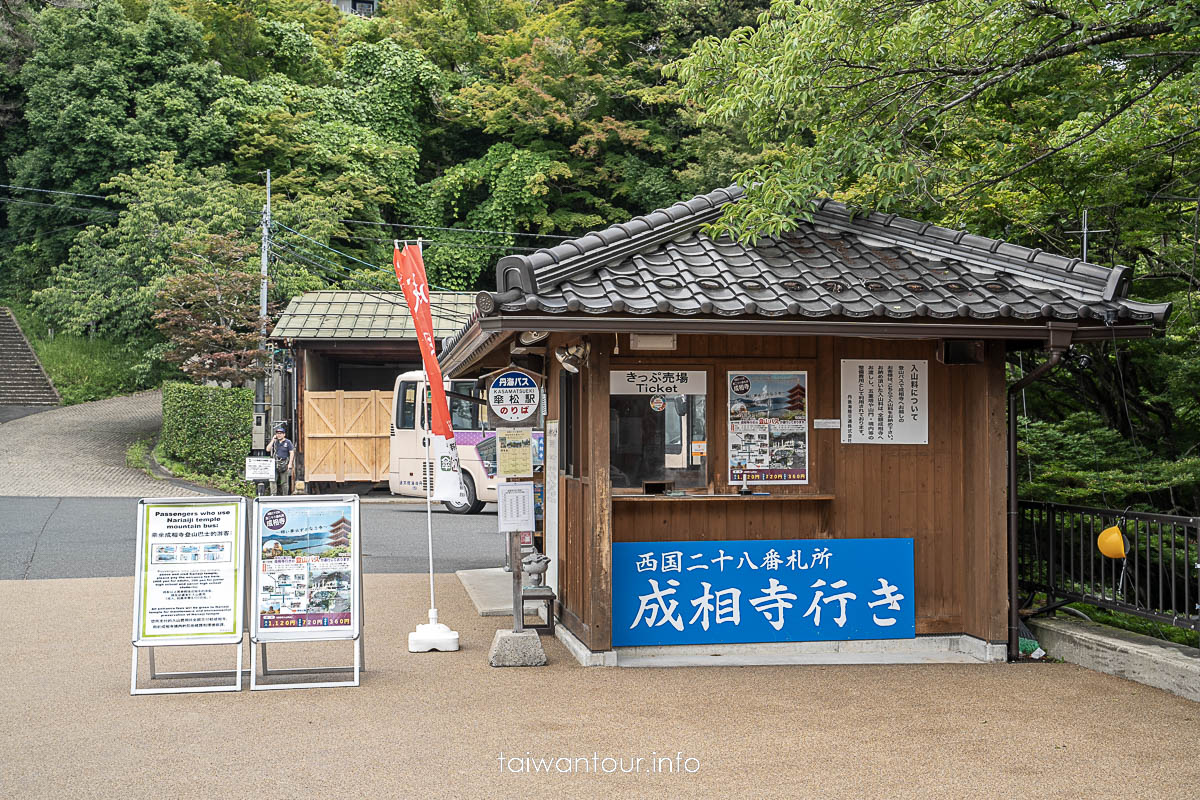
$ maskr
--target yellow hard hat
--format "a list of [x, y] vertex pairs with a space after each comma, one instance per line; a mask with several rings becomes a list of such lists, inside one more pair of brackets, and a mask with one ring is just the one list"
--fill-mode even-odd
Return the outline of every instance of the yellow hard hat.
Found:
[[1107, 557], [1115, 559], [1125, 557], [1128, 550], [1128, 543], [1121, 530], [1116, 524], [1105, 529], [1098, 535], [1097, 546], [1101, 553]]

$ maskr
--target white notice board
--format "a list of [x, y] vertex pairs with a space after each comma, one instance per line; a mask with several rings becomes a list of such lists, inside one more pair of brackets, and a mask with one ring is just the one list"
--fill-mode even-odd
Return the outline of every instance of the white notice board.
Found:
[[276, 480], [275, 461], [273, 457], [247, 457], [245, 460], [245, 480], [253, 482], [256, 481], [272, 481]]
[[843, 359], [841, 363], [841, 408], [843, 415], [841, 443], [896, 444], [928, 444], [928, 360], [861, 360]]
[[531, 481], [501, 483], [497, 485], [498, 501], [499, 529], [500, 533], [522, 531], [535, 531], [534, 487]]
[[283, 496], [254, 499], [252, 537], [254, 579], [251, 599], [252, 641], [283, 641], [357, 639], [361, 624], [361, 530], [358, 495], [327, 495], [318, 497]]
[[134, 646], [240, 643], [244, 635], [243, 593], [245, 549], [246, 499], [239, 497], [209, 498], [150, 498], [139, 500], [133, 632]]

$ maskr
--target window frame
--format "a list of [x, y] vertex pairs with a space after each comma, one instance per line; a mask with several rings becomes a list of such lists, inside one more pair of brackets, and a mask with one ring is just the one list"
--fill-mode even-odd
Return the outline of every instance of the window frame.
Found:
[[[687, 493], [711, 493], [714, 489], [714, 481], [717, 475], [715, 454], [711, 445], [716, 432], [711, 425], [716, 393], [714, 378], [717, 368], [712, 362], [697, 363], [688, 361], [676, 362], [648, 362], [639, 359], [635, 361], [621, 361], [610, 362], [608, 370], [604, 377], [606, 386], [610, 386], [611, 374], [637, 370], [686, 371], [705, 372], [705, 389], [703, 393], [694, 393], [688, 396], [703, 396], [705, 405], [704, 421], [705, 425], [705, 447], [703, 481], [701, 485], [690, 487], [675, 487]], [[687, 455], [690, 459], [691, 445], [695, 432], [693, 425], [694, 419], [689, 417], [687, 426], [680, 429], [680, 453], [667, 455]], [[613, 494], [643, 495], [643, 486], [635, 487], [610, 487]], [[612, 464], [612, 430], [609, 434], [609, 463]], [[605, 413], [611, 408], [613, 394], [609, 390]], [[667, 433], [664, 424], [664, 438]]]

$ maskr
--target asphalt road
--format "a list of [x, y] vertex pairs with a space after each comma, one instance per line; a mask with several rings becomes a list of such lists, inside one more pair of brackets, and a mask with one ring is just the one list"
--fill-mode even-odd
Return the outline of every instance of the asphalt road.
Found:
[[[0, 580], [132, 576], [134, 565], [136, 498], [86, 498], [0, 497]], [[361, 504], [364, 570], [376, 573], [426, 573], [428, 562], [424, 504]], [[479, 515], [455, 516], [435, 506], [433, 521], [436, 572], [501, 566], [504, 550], [493, 505]]]

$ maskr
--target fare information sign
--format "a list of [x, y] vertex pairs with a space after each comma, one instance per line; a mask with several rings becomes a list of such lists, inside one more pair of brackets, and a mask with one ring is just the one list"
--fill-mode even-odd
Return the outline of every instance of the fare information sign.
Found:
[[358, 495], [332, 495], [320, 498], [290, 497], [257, 498], [253, 506], [254, 588], [251, 601], [253, 613], [252, 634], [255, 641], [355, 639], [360, 630], [361, 556], [361, 534]]
[[144, 499], [139, 502], [133, 643], [142, 646], [177, 644], [222, 644], [240, 642], [243, 635], [242, 601], [246, 506], [243, 498], [204, 499]]
[[540, 390], [534, 378], [520, 370], [510, 369], [497, 376], [488, 388], [487, 399], [490, 412], [505, 422], [520, 422], [534, 416], [540, 408]]
[[859, 360], [843, 359], [841, 363], [841, 403], [845, 422], [841, 430], [841, 442], [848, 444], [928, 444], [928, 409], [927, 390], [929, 367], [928, 360]]

